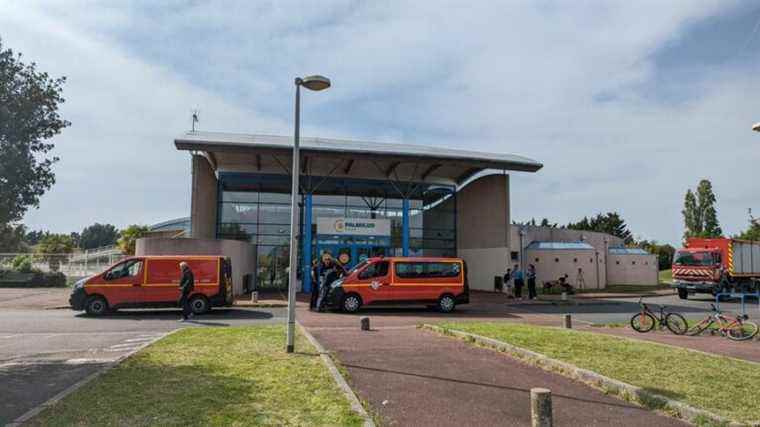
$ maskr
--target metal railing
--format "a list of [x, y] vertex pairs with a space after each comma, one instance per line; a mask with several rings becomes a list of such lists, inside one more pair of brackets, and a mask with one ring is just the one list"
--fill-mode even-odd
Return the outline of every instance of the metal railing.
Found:
[[108, 248], [99, 248], [93, 251], [87, 251], [68, 254], [15, 253], [0, 253], [0, 270], [11, 270], [15, 259], [22, 257], [28, 258], [32, 269], [44, 272], [60, 272], [66, 275], [75, 277], [79, 276], [83, 277], [99, 273], [106, 269], [109, 266], [127, 257], [114, 247]]

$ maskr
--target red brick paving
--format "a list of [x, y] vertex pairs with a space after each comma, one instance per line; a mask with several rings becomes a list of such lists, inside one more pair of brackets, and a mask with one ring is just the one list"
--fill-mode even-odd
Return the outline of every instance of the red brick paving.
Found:
[[328, 350], [334, 352], [349, 374], [349, 382], [360, 397], [368, 402], [381, 417], [384, 424], [417, 426], [466, 425], [530, 425], [529, 390], [533, 387], [544, 387], [552, 389], [555, 425], [560, 426], [681, 426], [686, 424], [611, 397], [582, 384], [522, 363], [505, 355], [411, 327], [395, 327], [367, 332], [360, 331], [357, 324], [355, 328], [337, 328], [321, 327], [309, 329]]

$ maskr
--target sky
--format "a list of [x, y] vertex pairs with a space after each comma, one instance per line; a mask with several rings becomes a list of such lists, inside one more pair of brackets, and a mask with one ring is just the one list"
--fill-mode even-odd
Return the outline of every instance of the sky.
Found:
[[717, 196], [718, 217], [725, 233], [734, 234], [747, 227], [749, 207], [760, 213], [757, 167], [760, 162], [760, 133], [750, 131], [760, 115], [760, 3], [751, 0], [525, 1], [249, 1], [164, 1], [98, 2], [73, 0], [41, 2], [0, 0], [0, 34], [4, 47], [18, 51], [53, 76], [67, 76], [61, 114], [73, 124], [54, 139], [57, 183], [23, 219], [28, 228], [64, 232], [79, 231], [90, 223], [149, 224], [190, 214], [190, 157], [174, 148], [173, 139], [191, 127], [191, 110], [200, 110], [199, 130], [292, 135], [293, 77], [314, 74], [328, 75], [334, 84], [328, 91], [305, 94], [302, 104], [302, 135], [439, 146], [524, 155], [546, 165], [536, 174], [513, 172], [511, 182], [512, 216], [515, 221], [546, 218], [562, 224], [601, 212], [619, 212], [637, 237], [677, 244], [683, 232], [683, 194], [703, 179], [711, 180]]

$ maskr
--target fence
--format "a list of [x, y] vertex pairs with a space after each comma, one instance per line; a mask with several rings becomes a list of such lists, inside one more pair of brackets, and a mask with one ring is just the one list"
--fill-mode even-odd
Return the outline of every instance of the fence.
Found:
[[0, 253], [0, 269], [10, 269], [14, 261], [18, 257], [28, 257], [32, 268], [44, 272], [60, 272], [71, 277], [82, 277], [100, 273], [109, 266], [127, 257], [114, 247], [106, 247], [93, 250], [69, 254], [12, 253]]

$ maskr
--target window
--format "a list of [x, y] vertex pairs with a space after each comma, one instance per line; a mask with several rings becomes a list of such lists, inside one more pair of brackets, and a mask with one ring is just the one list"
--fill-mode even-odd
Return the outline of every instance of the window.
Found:
[[388, 274], [389, 262], [387, 261], [381, 261], [368, 265], [359, 275], [359, 279], [366, 279], [370, 278], [383, 277]]
[[430, 278], [457, 277], [460, 273], [461, 268], [459, 263], [453, 262], [400, 262], [395, 264], [396, 275], [401, 278]]
[[142, 260], [130, 260], [116, 266], [106, 274], [106, 280], [113, 280], [126, 277], [133, 277], [138, 275], [141, 269], [142, 265]]
[[519, 255], [518, 251], [511, 251], [510, 256], [510, 257], [512, 261], [516, 261], [519, 259]]

